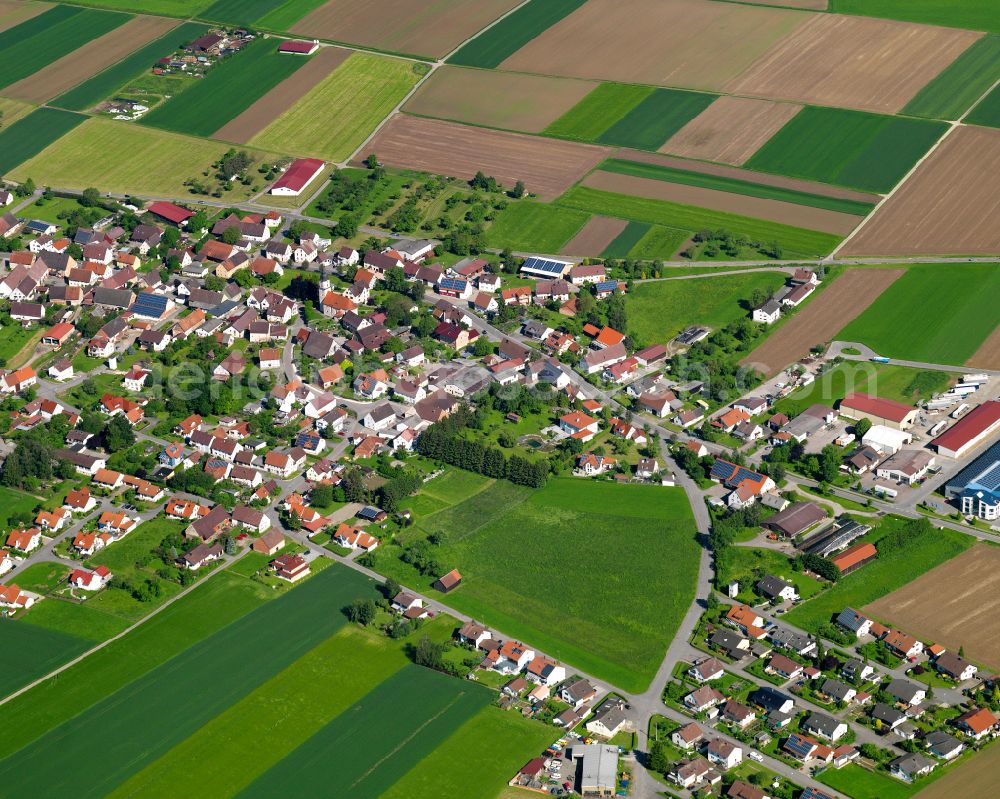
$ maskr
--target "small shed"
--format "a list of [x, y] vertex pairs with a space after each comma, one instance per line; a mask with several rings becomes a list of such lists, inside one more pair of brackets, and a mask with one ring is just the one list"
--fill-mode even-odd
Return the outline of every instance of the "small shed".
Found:
[[443, 593], [448, 593], [458, 587], [461, 583], [462, 578], [457, 569], [456, 568], [444, 575], [434, 582], [433, 587]]

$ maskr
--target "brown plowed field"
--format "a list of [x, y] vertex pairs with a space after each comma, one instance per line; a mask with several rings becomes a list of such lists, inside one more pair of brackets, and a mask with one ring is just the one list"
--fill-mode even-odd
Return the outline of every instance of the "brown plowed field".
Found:
[[0, 0], [0, 32], [19, 24], [41, 13], [49, 8], [49, 4], [33, 2], [20, 2], [20, 0]]
[[989, 797], [995, 795], [998, 778], [1000, 774], [1000, 746], [992, 746], [956, 768], [949, 769], [946, 774], [918, 792], [912, 799], [956, 799], [956, 797]]
[[847, 270], [829, 286], [771, 335], [764, 342], [741, 361], [743, 365], [752, 366], [767, 376], [772, 376], [807, 355], [812, 346], [829, 341], [848, 323], [861, 314], [890, 285], [904, 273], [905, 269], [853, 268]]
[[607, 247], [624, 229], [628, 223], [624, 220], [600, 216], [593, 216], [584, 226], [563, 248], [561, 252], [570, 255], [588, 257], [599, 257]]
[[870, 203], [875, 203], [881, 200], [880, 196], [795, 178], [790, 178], [718, 164], [711, 164], [642, 151], [623, 148], [615, 153], [618, 158], [720, 176], [749, 181], [765, 185], [791, 189], [824, 196]]
[[828, 8], [828, 0], [754, 0], [756, 4], [763, 5], [770, 5], [807, 10], [824, 11]]
[[716, 161], [741, 166], [803, 107], [799, 105], [728, 96], [722, 96], [674, 135], [660, 148], [660, 152], [691, 158]]
[[160, 37], [179, 24], [178, 20], [157, 17], [137, 16], [104, 35], [93, 40], [28, 77], [13, 84], [4, 90], [5, 95], [30, 102], [42, 103], [72, 88], [153, 40]]
[[597, 171], [588, 176], [582, 185], [607, 191], [711, 209], [844, 236], [854, 229], [861, 220], [858, 216], [780, 201], [754, 197], [728, 192], [609, 172]]
[[698, 0], [591, 0], [540, 35], [503, 62], [501, 67], [515, 71], [716, 90], [721, 88], [813, 15], [792, 10]]
[[1000, 326], [998, 326], [983, 342], [976, 352], [965, 364], [981, 368], [992, 369], [1000, 369]]
[[405, 110], [411, 113], [472, 124], [532, 133], [539, 133], [574, 106], [599, 84], [588, 81], [445, 66], [437, 70], [406, 103]]
[[609, 148], [466, 126], [454, 123], [397, 114], [376, 135], [365, 151], [377, 153], [380, 161], [392, 166], [425, 171], [468, 179], [480, 170], [509, 187], [522, 179], [528, 191], [549, 200], [563, 193], [611, 153]]
[[954, 652], [963, 646], [968, 659], [996, 668], [1000, 663], [1000, 636], [995, 635], [997, 615], [1000, 611], [1000, 547], [978, 544], [960, 555], [940, 565], [899, 589], [880, 598], [862, 609], [927, 642], [941, 643]]
[[246, 143], [276, 119], [351, 55], [353, 51], [335, 47], [323, 47], [308, 62], [216, 132], [214, 138], [240, 143]]
[[990, 255], [1000, 252], [1000, 194], [997, 190], [997, 177], [1000, 173], [1000, 130], [968, 126], [957, 129], [946, 138], [843, 248], [840, 255], [893, 256], [939, 255]]
[[362, 45], [393, 52], [443, 57], [475, 34], [518, 5], [522, 0], [412, 0], [330, 0], [293, 26], [292, 31], [299, 34]]
[[738, 94], [889, 113], [898, 112], [920, 90], [983, 34], [973, 32], [861, 17], [824, 14], [811, 16], [807, 22], [761, 57], [743, 73], [728, 83], [725, 90]]

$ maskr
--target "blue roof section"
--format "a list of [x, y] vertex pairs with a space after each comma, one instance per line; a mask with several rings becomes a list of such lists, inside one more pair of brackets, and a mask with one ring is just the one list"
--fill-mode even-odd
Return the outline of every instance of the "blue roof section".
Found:
[[946, 483], [946, 496], [952, 496], [969, 490], [1000, 494], [1000, 441], [997, 441], [950, 480]]
[[168, 298], [164, 296], [148, 293], [142, 293], [136, 299], [131, 309], [135, 315], [158, 319], [164, 315], [167, 309]]
[[521, 268], [522, 271], [530, 271], [542, 273], [553, 276], [561, 276], [566, 269], [573, 264], [570, 262], [564, 262], [550, 259], [535, 257], [529, 257], [524, 262]]
[[448, 278], [443, 278], [438, 283], [439, 289], [458, 291], [464, 291], [467, 287], [467, 281], [462, 279]]
[[609, 281], [604, 281], [597, 283], [595, 287], [596, 291], [616, 291], [618, 287], [618, 281], [611, 280]]
[[786, 742], [785, 748], [789, 751], [803, 759], [808, 756], [813, 749], [815, 745], [810, 741], [797, 734], [792, 733]]
[[710, 476], [721, 481], [728, 486], [733, 487], [737, 486], [744, 480], [748, 479], [754, 481], [759, 481], [763, 479], [764, 475], [743, 467], [717, 458], [711, 469]]

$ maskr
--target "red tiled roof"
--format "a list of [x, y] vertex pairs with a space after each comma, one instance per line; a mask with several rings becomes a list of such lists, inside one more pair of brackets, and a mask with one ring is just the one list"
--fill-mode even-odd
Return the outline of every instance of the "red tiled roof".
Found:
[[841, 409], [846, 408], [873, 415], [900, 423], [915, 410], [913, 407], [890, 399], [880, 398], [861, 393], [852, 393], [843, 399], [840, 405]]

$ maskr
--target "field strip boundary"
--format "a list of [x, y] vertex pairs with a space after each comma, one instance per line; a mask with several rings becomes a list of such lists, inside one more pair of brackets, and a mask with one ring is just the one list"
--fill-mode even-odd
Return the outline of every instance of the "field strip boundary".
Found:
[[992, 93], [1000, 84], [999, 78], [955, 121], [948, 123], [948, 127], [929, 150], [919, 159], [903, 177], [874, 207], [858, 226], [835, 247], [825, 260], [834, 260], [837, 255], [875, 217], [879, 211], [907, 182], [919, 169], [925, 161], [929, 159], [953, 133], [957, 129], [965, 126], [964, 121], [968, 115]]

